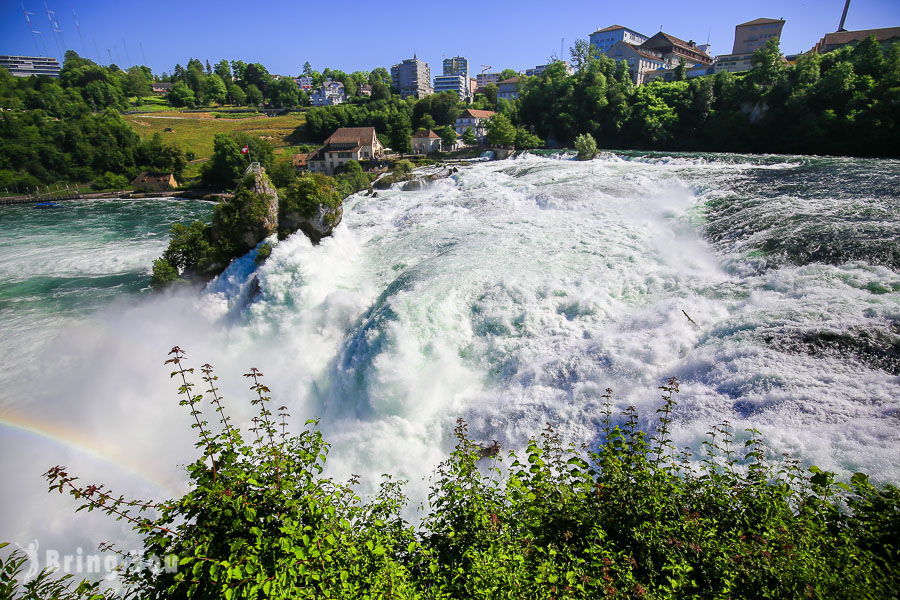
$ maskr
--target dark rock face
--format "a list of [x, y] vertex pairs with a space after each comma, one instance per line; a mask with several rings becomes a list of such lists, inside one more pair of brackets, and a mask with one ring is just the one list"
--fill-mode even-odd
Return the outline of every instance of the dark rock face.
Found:
[[304, 217], [294, 211], [283, 215], [281, 226], [282, 232], [290, 232], [301, 230], [311, 241], [314, 245], [318, 245], [322, 238], [330, 236], [335, 228], [341, 223], [343, 213], [342, 206], [333, 209], [320, 204], [312, 217]]

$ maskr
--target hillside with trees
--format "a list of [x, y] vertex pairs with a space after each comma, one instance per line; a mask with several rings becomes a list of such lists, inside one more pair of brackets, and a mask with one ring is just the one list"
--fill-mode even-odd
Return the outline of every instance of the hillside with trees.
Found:
[[895, 141], [900, 131], [900, 44], [894, 44], [885, 54], [872, 37], [855, 46], [824, 54], [804, 54], [793, 67], [785, 64], [774, 40], [755, 53], [751, 72], [736, 74], [721, 72], [716, 75], [670, 82], [656, 81], [634, 88], [622, 61], [618, 64], [604, 56], [594, 57], [583, 45], [575, 63], [581, 66], [576, 74], [568, 77], [561, 62], [553, 65], [539, 78], [528, 78], [515, 113], [521, 125], [556, 144], [569, 145], [578, 134], [589, 133], [602, 147], [659, 150], [897, 156], [900, 151]]
[[177, 145], [165, 144], [157, 135], [144, 142], [120, 116], [120, 111], [129, 108], [129, 98], [150, 94], [149, 74], [140, 66], [124, 71], [113, 65], [103, 68], [69, 50], [58, 80], [45, 77], [17, 78], [0, 68], [0, 104], [4, 109], [0, 114], [0, 189], [24, 192], [38, 185], [59, 182], [100, 182], [100, 187], [122, 187], [142, 170], [172, 171], [178, 179], [185, 165], [185, 155]]

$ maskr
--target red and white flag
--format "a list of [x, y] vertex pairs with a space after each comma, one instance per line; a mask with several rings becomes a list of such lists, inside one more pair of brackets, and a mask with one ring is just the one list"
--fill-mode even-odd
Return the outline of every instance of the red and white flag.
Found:
[[241, 153], [244, 154], [249, 154], [249, 148], [246, 144], [241, 150]]

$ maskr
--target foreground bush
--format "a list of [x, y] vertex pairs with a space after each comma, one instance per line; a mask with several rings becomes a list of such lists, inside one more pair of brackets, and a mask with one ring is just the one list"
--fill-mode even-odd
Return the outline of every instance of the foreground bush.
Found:
[[[144, 537], [146, 558], [163, 557], [176, 569], [127, 568], [125, 579], [139, 598], [891, 598], [900, 584], [897, 541], [900, 537], [900, 490], [892, 486], [874, 487], [863, 474], [855, 474], [849, 485], [835, 482], [832, 474], [813, 468], [807, 474], [792, 460], [770, 466], [757, 431], [739, 445], [726, 423], [711, 430], [699, 468], [692, 468], [690, 451], [676, 452], [668, 436], [679, 383], [672, 378], [664, 387], [659, 423], [650, 437], [638, 429], [634, 407], [625, 411], [621, 426], [615, 426], [608, 389], [602, 444], [595, 452], [566, 447], [550, 425], [520, 458], [510, 451], [504, 471], [498, 447], [473, 443], [462, 421], [456, 426], [457, 449], [438, 468], [421, 528], [414, 530], [399, 516], [406, 502], [401, 485], [387, 478], [378, 496], [365, 502], [354, 493], [355, 479], [343, 485], [321, 475], [329, 448], [311, 420], [299, 436], [288, 435], [286, 407], [274, 410], [260, 371], [247, 373], [259, 413], [247, 435], [230, 423], [209, 364], [202, 367], [205, 394], [196, 393], [178, 347], [170, 353], [183, 404], [190, 409], [201, 457], [187, 468], [192, 490], [182, 498], [158, 503], [124, 500], [102, 487], [81, 485], [60, 466], [47, 472], [50, 489], [71, 493], [85, 508], [130, 521]], [[203, 417], [203, 409], [211, 410], [219, 424], [213, 428]]]

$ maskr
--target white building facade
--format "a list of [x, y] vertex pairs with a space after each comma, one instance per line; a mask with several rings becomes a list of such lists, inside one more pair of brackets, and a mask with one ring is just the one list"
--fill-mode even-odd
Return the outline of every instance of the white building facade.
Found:
[[647, 36], [623, 26], [617, 25], [613, 25], [598, 30], [591, 34], [589, 38], [590, 45], [596, 48], [601, 53], [605, 53], [617, 43], [621, 41], [634, 46], [638, 46], [649, 39]]

